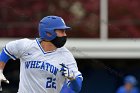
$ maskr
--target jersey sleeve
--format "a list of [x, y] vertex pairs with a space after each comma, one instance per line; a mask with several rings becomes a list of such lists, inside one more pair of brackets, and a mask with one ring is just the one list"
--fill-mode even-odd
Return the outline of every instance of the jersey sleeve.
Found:
[[28, 39], [20, 39], [18, 40], [12, 41], [6, 44], [5, 49], [4, 47], [4, 51], [9, 57], [10, 55], [10, 59], [11, 57], [14, 61], [15, 60], [21, 57], [22, 53], [23, 53], [25, 48], [26, 48], [26, 44]]
[[66, 53], [65, 51], [66, 64], [66, 65], [70, 70], [74, 72], [75, 77], [79, 77], [83, 80], [82, 74], [81, 73], [78, 69], [76, 61], [72, 54], [68, 49]]
[[74, 58], [72, 59], [74, 60], [69, 60], [68, 64], [67, 65], [70, 70], [73, 71], [73, 72], [75, 76], [75, 77], [79, 77], [82, 78], [83, 81], [83, 78], [81, 73], [78, 69], [77, 64]]

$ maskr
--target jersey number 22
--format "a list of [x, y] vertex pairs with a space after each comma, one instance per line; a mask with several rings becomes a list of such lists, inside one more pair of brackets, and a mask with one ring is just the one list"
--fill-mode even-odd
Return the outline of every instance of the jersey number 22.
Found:
[[46, 84], [46, 88], [55, 88], [56, 90], [56, 82], [55, 84], [56, 78], [48, 77], [47, 80]]

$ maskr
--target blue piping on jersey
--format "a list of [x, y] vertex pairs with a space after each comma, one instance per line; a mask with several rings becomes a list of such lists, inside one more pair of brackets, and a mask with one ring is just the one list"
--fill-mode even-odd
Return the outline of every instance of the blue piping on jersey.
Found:
[[40, 44], [40, 43], [36, 37], [36, 41], [39, 47], [43, 53], [43, 54], [47, 54], [46, 53], [42, 48]]
[[81, 78], [82, 82], [83, 80], [82, 74], [78, 74], [80, 75], [76, 76], [76, 78]]
[[41, 46], [40, 43], [36, 37], [36, 41], [39, 47], [43, 53], [43, 54], [52, 53], [54, 51], [49, 52], [45, 52]]
[[17, 59], [14, 55], [10, 54], [6, 48], [5, 46], [4, 51], [5, 53], [13, 59], [16, 60]]
[[3, 49], [0, 55], [0, 61], [5, 62], [3, 63], [7, 63], [10, 58], [11, 57], [7, 55], [4, 51], [4, 49]]

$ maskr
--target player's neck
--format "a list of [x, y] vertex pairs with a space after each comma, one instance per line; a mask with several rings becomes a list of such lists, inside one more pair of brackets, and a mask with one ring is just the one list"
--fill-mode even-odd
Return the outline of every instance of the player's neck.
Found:
[[45, 52], [52, 51], [56, 50], [57, 49], [51, 42], [43, 41], [42, 40], [41, 45], [42, 47]]

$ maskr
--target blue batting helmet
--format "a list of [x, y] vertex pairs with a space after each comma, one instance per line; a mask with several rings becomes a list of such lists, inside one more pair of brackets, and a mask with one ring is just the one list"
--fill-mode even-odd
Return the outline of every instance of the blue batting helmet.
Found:
[[135, 77], [131, 75], [127, 76], [126, 76], [124, 80], [124, 83], [131, 83], [132, 85], [136, 85], [137, 83], [137, 81]]
[[[40, 21], [39, 26], [39, 35], [41, 39], [45, 39], [50, 41], [54, 39], [57, 35], [56, 36], [55, 30], [62, 29], [66, 30], [69, 29], [71, 28], [67, 26], [66, 26], [64, 21], [61, 17], [55, 16], [47, 16], [45, 17]], [[47, 34], [48, 32], [50, 35], [49, 37]]]

